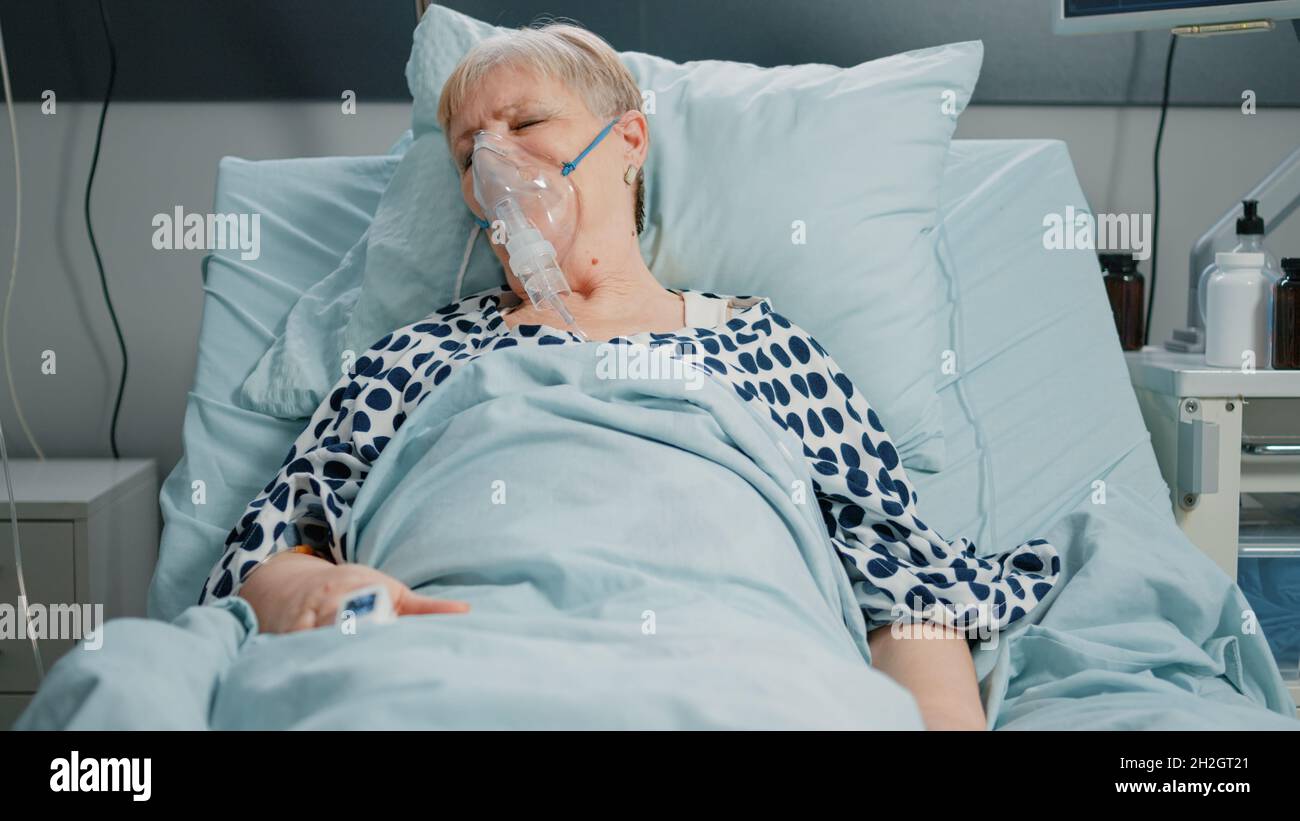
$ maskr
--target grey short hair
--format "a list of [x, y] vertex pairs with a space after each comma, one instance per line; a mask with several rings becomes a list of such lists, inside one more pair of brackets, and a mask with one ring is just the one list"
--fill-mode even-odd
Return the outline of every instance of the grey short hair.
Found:
[[[437, 120], [444, 132], [448, 132], [452, 118], [479, 81], [496, 67], [506, 65], [531, 71], [559, 81], [581, 97], [589, 110], [598, 117], [612, 118], [642, 106], [641, 90], [610, 44], [597, 35], [579, 26], [561, 22], [546, 22], [497, 34], [478, 43], [465, 55], [444, 84], [437, 109]], [[637, 234], [643, 233], [645, 218], [644, 169], [638, 169], [634, 213]]]

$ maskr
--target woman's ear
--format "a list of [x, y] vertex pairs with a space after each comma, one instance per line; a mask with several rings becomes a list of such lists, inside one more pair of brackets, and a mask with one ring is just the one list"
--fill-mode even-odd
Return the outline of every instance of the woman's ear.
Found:
[[649, 145], [648, 123], [644, 114], [639, 110], [630, 110], [621, 115], [618, 130], [623, 142], [625, 157], [627, 162], [639, 168], [644, 167]]

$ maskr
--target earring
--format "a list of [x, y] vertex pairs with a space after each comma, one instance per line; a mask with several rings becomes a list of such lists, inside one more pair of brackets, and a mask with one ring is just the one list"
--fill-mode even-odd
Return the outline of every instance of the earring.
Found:
[[629, 186], [633, 184], [637, 175], [638, 169], [635, 165], [629, 165], [626, 170], [623, 176], [624, 182]]

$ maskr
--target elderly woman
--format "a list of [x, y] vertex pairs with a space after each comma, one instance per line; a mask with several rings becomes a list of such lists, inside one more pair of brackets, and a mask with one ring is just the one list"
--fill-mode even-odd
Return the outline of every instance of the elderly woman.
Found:
[[[440, 98], [439, 118], [462, 174], [465, 203], [483, 222], [489, 218], [474, 195], [473, 164], [476, 136], [486, 131], [564, 168], [578, 200], [572, 238], [557, 259], [572, 290], [564, 303], [587, 338], [619, 343], [669, 341], [700, 351], [705, 372], [734, 386], [736, 401], [755, 404], [775, 425], [801, 438], [829, 536], [841, 556], [869, 627], [873, 664], [912, 692], [928, 728], [982, 728], [986, 725], [967, 637], [972, 627], [1001, 629], [1025, 615], [1047, 594], [1060, 569], [1053, 547], [1038, 540], [996, 557], [978, 558], [969, 541], [944, 541], [917, 517], [917, 495], [879, 418], [821, 345], [762, 299], [738, 299], [664, 288], [646, 266], [636, 240], [644, 222], [643, 170], [651, 141], [637, 84], [605, 41], [578, 27], [553, 25], [503, 34], [474, 48], [451, 75]], [[505, 249], [496, 244], [509, 287], [465, 298], [379, 340], [333, 390], [292, 447], [281, 469], [233, 529], [199, 599], [208, 603], [237, 593], [250, 603], [267, 633], [330, 625], [343, 593], [378, 582], [387, 585], [399, 614], [459, 613], [467, 605], [424, 597], [375, 569], [352, 563], [346, 534], [349, 508], [367, 474], [409, 412], [453, 373], [505, 347], [584, 344], [549, 306], [535, 307], [511, 270]], [[901, 615], [932, 615], [939, 629], [912, 632], [890, 629]]]

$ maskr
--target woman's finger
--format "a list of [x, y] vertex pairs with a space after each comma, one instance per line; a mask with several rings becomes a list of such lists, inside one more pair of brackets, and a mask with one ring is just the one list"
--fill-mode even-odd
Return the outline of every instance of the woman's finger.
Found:
[[394, 608], [398, 615], [445, 614], [464, 613], [469, 611], [470, 607], [467, 602], [437, 599], [421, 595], [413, 592], [405, 588], [394, 603]]

